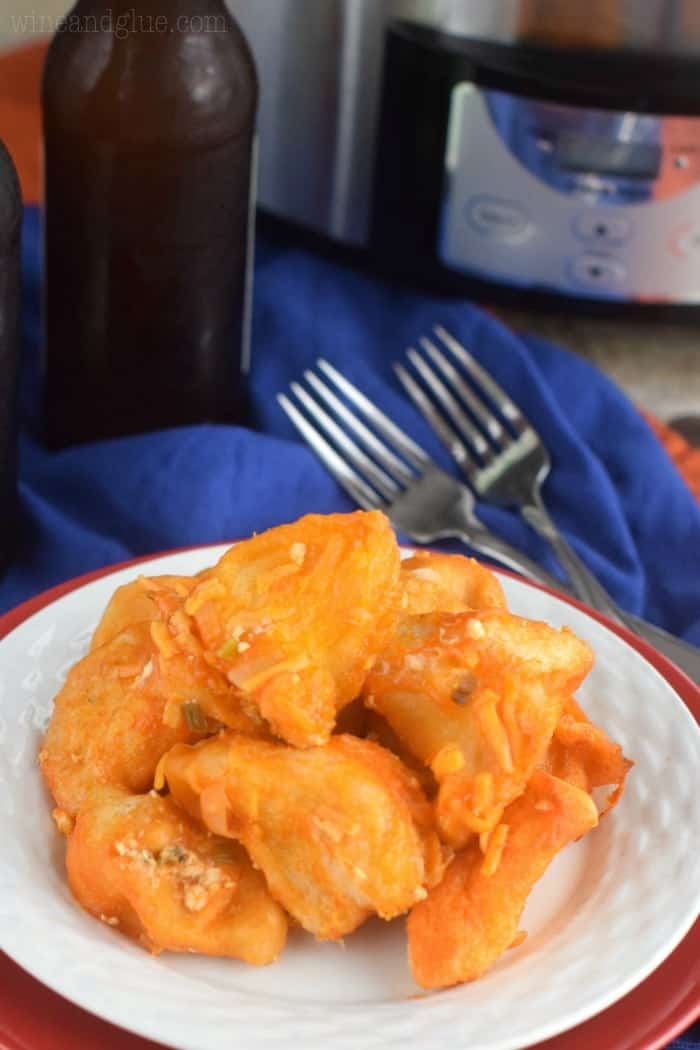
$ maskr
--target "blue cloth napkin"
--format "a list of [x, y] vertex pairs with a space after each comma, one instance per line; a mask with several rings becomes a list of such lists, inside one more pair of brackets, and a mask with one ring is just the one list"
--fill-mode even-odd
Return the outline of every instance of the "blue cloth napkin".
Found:
[[[298, 437], [274, 398], [321, 355], [338, 365], [448, 469], [454, 469], [445, 451], [397, 386], [391, 362], [438, 320], [454, 331], [513, 396], [536, 425], [552, 454], [553, 471], [545, 491], [553, 516], [579, 553], [622, 606], [700, 644], [700, 508], [644, 420], [623, 394], [605, 376], [578, 357], [539, 339], [516, 336], [485, 312], [463, 302], [428, 298], [285, 245], [263, 241], [258, 246], [251, 387], [256, 432], [236, 427], [195, 426], [48, 453], [40, 442], [38, 375], [40, 257], [38, 212], [29, 210], [24, 227], [24, 336], [26, 356], [22, 393], [21, 496], [23, 520], [21, 549], [0, 585], [0, 612], [52, 585], [86, 571], [141, 554], [191, 544], [237, 538], [313, 511], [350, 510], [352, 504]], [[545, 544], [511, 511], [483, 507], [482, 517], [493, 529], [556, 573], [557, 565]]]
[[[51, 454], [41, 446], [38, 377], [40, 255], [38, 213], [30, 209], [24, 227], [24, 324], [25, 364], [22, 387], [21, 498], [23, 520], [21, 548], [0, 585], [0, 612], [69, 577], [137, 555], [186, 545], [239, 538], [307, 513], [351, 510], [351, 503], [299, 439], [274, 398], [321, 355], [338, 365], [449, 470], [454, 469], [445, 452], [399, 389], [390, 366], [409, 344], [439, 320], [455, 332], [523, 408], [552, 452], [553, 471], [545, 492], [554, 517], [581, 556], [623, 606], [700, 645], [700, 509], [650, 428], [623, 394], [603, 374], [571, 353], [535, 338], [516, 336], [487, 314], [463, 302], [433, 299], [396, 287], [290, 247], [264, 241], [258, 245], [251, 387], [256, 432], [236, 427], [197, 426], [95, 444]], [[547, 548], [512, 512], [484, 507], [482, 517], [489, 526], [554, 572], [557, 566]], [[700, 1031], [697, 1025], [675, 1044], [675, 1050], [699, 1050]]]

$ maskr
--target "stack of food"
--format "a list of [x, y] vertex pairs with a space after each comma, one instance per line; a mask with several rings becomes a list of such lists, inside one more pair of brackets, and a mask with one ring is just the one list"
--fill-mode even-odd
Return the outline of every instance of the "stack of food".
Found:
[[508, 948], [525, 938], [518, 926], [528, 895], [558, 851], [596, 826], [602, 814], [591, 793], [609, 785], [602, 811], [618, 800], [630, 765], [617, 745], [589, 721], [573, 697], [592, 666], [592, 652], [571, 632], [511, 615], [496, 576], [471, 559], [423, 552], [403, 561], [387, 519], [376, 512], [305, 517], [234, 546], [214, 567], [194, 577], [141, 578], [117, 590], [96, 629], [90, 653], [74, 667], [58, 697], [39, 760], [56, 804], [53, 819], [68, 839], [66, 862], [72, 893], [88, 912], [155, 950], [191, 951], [267, 964], [282, 952], [290, 922], [323, 940], [341, 940], [374, 914], [388, 920], [407, 914], [409, 961], [417, 983], [432, 989], [478, 978]]

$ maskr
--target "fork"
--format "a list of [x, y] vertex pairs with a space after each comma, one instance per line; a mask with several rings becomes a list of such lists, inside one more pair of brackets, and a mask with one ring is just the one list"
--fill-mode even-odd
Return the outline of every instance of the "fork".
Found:
[[700, 682], [700, 650], [656, 626], [620, 608], [563, 537], [546, 509], [541, 489], [551, 470], [550, 457], [537, 432], [514, 402], [459, 341], [442, 326], [436, 326], [433, 333], [469, 376], [470, 384], [432, 338], [424, 337], [418, 341], [426, 356], [421, 356], [413, 347], [407, 351], [408, 358], [435, 401], [400, 362], [393, 366], [406, 393], [446, 446], [479, 499], [498, 505], [516, 507], [529, 525], [551, 545], [577, 596], [593, 608], [648, 640], [682, 668], [694, 680]]
[[[470, 489], [439, 468], [424, 450], [395, 424], [355, 386], [327, 361], [319, 359], [318, 368], [323, 377], [310, 369], [303, 374], [309, 389], [296, 382], [292, 382], [290, 390], [297, 403], [284, 393], [277, 394], [278, 402], [296, 428], [338, 482], [361, 508], [383, 510], [397, 529], [420, 545], [450, 538], [460, 540], [475, 551], [512, 569], [530, 579], [560, 591], [563, 583], [484, 526], [474, 513], [475, 499]], [[357, 411], [352, 411], [346, 402], [351, 403]]]
[[[517, 508], [527, 523], [551, 545], [577, 596], [586, 603], [617, 622], [629, 625], [626, 613], [619, 607], [561, 534], [546, 508], [541, 490], [551, 470], [551, 459], [537, 432], [517, 406], [460, 342], [440, 325], [433, 330], [442, 346], [428, 336], [418, 340], [425, 357], [412, 348], [407, 351], [408, 359], [432, 395], [433, 401], [402, 364], [394, 364], [395, 371], [405, 391], [448, 448], [478, 499], [489, 503]], [[469, 384], [443, 349], [447, 350], [469, 377]]]
[[[286, 394], [278, 394], [279, 403], [299, 432], [351, 498], [364, 509], [382, 509], [398, 529], [417, 543], [424, 544], [447, 538], [458, 539], [473, 550], [514, 570], [527, 578], [556, 590], [566, 590], [565, 586], [529, 558], [485, 527], [475, 514], [475, 499], [471, 490], [439, 469], [425, 451], [395, 424], [355, 386], [327, 361], [319, 360], [318, 368], [338, 391], [360, 411], [362, 419], [346, 405], [319, 375], [308, 369], [304, 375], [316, 398], [299, 383], [291, 383], [291, 392], [306, 411], [330, 437], [330, 442]], [[694, 647], [637, 617], [627, 617], [631, 630], [648, 640], [677, 664], [695, 681], [700, 683], [700, 652]], [[372, 455], [373, 460], [347, 432], [352, 432]]]

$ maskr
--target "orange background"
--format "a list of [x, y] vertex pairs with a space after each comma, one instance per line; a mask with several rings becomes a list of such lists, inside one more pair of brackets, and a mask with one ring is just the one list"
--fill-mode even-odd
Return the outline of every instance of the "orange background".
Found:
[[[41, 199], [41, 172], [40, 149], [41, 128], [40, 107], [40, 80], [46, 46], [43, 42], [12, 51], [0, 57], [0, 135], [13, 157], [17, 166], [25, 202], [29, 204], [39, 203]], [[700, 500], [700, 451], [691, 447], [682, 436], [659, 421], [647, 415], [647, 419], [656, 432], [697, 498]]]

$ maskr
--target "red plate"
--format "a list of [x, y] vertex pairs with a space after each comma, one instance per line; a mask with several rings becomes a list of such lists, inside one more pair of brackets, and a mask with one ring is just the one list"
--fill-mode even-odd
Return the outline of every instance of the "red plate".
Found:
[[[700, 1017], [700, 923], [699, 919], [683, 941], [658, 969], [632, 992], [609, 1008], [583, 1024], [537, 1046], [532, 1050], [656, 1050], [665, 1046]], [[73, 1005], [29, 976], [0, 952], [0, 1050], [121, 1050], [158, 1050], [159, 1045], [128, 1033]], [[572, 599], [564, 598], [620, 635], [652, 664], [679, 694], [700, 724], [700, 689], [669, 661], [644, 641]], [[0, 618], [0, 638], [46, 605], [92, 580], [160, 555], [154, 554], [90, 573], [54, 588], [28, 601]]]

